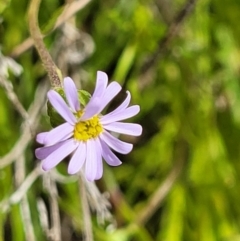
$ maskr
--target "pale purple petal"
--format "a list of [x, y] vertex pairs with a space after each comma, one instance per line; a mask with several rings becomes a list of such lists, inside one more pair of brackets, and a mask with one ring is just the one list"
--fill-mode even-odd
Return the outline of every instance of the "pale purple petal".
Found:
[[[100, 113], [111, 100], [118, 94], [122, 87], [116, 82], [112, 82], [106, 89], [102, 97], [102, 93], [103, 86], [101, 90], [97, 91], [96, 92], [96, 88], [94, 94], [85, 108], [83, 116], [82, 115], [81, 120], [86, 120]], [[97, 94], [97, 93], [100, 93], [98, 97]]]
[[58, 142], [66, 139], [72, 136], [73, 134], [74, 127], [68, 123], [67, 122], [65, 123], [60, 125], [53, 129], [49, 132], [48, 133], [45, 138], [44, 143], [46, 145], [52, 145]]
[[101, 100], [101, 108], [100, 108], [98, 113], [97, 114], [101, 112], [114, 97], [120, 92], [122, 88], [120, 84], [114, 81], [115, 82], [110, 83], [105, 92]]
[[122, 103], [122, 104], [119, 105], [116, 109], [109, 113], [104, 116], [104, 118], [107, 118], [118, 113], [119, 112], [126, 109], [127, 108], [129, 104], [131, 99], [131, 95], [129, 91], [125, 92], [127, 93], [127, 97], [126, 98]]
[[43, 132], [38, 134], [37, 133], [36, 140], [39, 144], [44, 144], [45, 137], [46, 137], [49, 132]]
[[79, 145], [79, 146], [73, 155], [68, 166], [68, 173], [71, 174], [76, 174], [82, 167], [86, 159], [86, 144], [84, 142], [80, 142]]
[[74, 82], [70, 77], [66, 77], [65, 79], [64, 77], [64, 88], [66, 97], [69, 105], [75, 113], [76, 112], [80, 110], [80, 104], [79, 102], [77, 89]]
[[101, 100], [99, 98], [95, 98], [92, 102], [87, 104], [86, 108], [84, 109], [84, 113], [80, 119], [81, 121], [89, 119], [98, 113], [99, 113], [99, 109], [101, 108]]
[[118, 166], [122, 164], [122, 163], [119, 159], [111, 150], [104, 141], [100, 140], [101, 141], [102, 149], [102, 155], [104, 159], [108, 164], [108, 165], [113, 166]]
[[97, 73], [97, 79], [94, 92], [93, 92], [92, 96], [89, 101], [85, 109], [87, 108], [96, 105], [93, 103], [96, 103], [96, 98], [98, 99], [97, 101], [99, 101], [103, 96], [106, 90], [108, 81], [108, 77], [107, 77], [106, 73], [99, 71]]
[[117, 112], [123, 109], [126, 109], [127, 108], [129, 104], [131, 99], [131, 95], [129, 91], [126, 91], [127, 97], [125, 99], [122, 103], [122, 104], [119, 105], [115, 110], [110, 113], [112, 113], [116, 111]]
[[104, 129], [108, 129], [107, 130], [119, 133], [124, 134], [135, 136], [138, 136], [142, 134], [142, 126], [138, 124], [130, 123], [116, 122], [114, 122], [109, 124], [103, 125]]
[[49, 100], [52, 105], [63, 118], [68, 122], [73, 125], [76, 123], [76, 119], [72, 112], [71, 112], [69, 108], [63, 99], [56, 91], [52, 90], [50, 90], [47, 95]]
[[140, 111], [140, 107], [137, 105], [133, 105], [135, 106], [131, 106], [126, 109], [124, 109], [115, 114], [110, 116], [106, 115], [101, 117], [101, 123], [105, 125], [106, 124], [112, 123], [112, 122], [124, 120], [130, 118], [134, 116]]
[[103, 95], [107, 87], [108, 79], [108, 78], [107, 74], [101, 71], [97, 71], [97, 78], [94, 92], [92, 96], [92, 98], [99, 97], [97, 98], [101, 98]]
[[126, 154], [130, 152], [132, 150], [133, 146], [132, 144], [121, 141], [106, 131], [104, 131], [104, 132], [100, 134], [101, 141], [102, 139], [106, 144], [117, 152], [124, 154]]
[[95, 178], [95, 180], [97, 180], [101, 178], [103, 174], [103, 169], [102, 154], [102, 149], [101, 144], [99, 138], [96, 138], [95, 141], [96, 154], [97, 160], [97, 172]]
[[71, 140], [66, 140], [62, 146], [50, 154], [47, 158], [43, 160], [42, 165], [42, 169], [46, 171], [47, 171], [53, 168], [67, 156], [72, 152], [78, 147], [79, 143], [74, 140], [75, 139], [69, 139]]
[[94, 181], [96, 176], [97, 170], [97, 159], [96, 154], [95, 141], [92, 139], [90, 139], [86, 142], [87, 146], [86, 160], [85, 167], [85, 171], [86, 179], [89, 181]]
[[38, 159], [42, 160], [46, 158], [53, 152], [59, 148], [63, 147], [62, 146], [65, 142], [66, 141], [61, 141], [63, 142], [60, 142], [54, 145], [45, 147], [37, 148], [35, 151], [35, 155], [37, 158]]

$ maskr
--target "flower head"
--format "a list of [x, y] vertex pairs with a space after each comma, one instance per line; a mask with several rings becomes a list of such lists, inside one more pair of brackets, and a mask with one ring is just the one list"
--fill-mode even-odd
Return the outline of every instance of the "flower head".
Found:
[[99, 114], [107, 105], [121, 90], [121, 86], [116, 82], [111, 82], [108, 86], [108, 77], [104, 72], [98, 71], [96, 84], [94, 93], [85, 107], [80, 104], [76, 87], [72, 79], [68, 77], [64, 79], [64, 90], [67, 102], [54, 90], [50, 90], [47, 95], [50, 103], [66, 122], [48, 132], [44, 132], [37, 135], [36, 141], [45, 146], [35, 150], [36, 157], [42, 161], [42, 166], [43, 170], [47, 171], [53, 168], [66, 157], [72, 153], [68, 168], [68, 174], [76, 174], [82, 168], [84, 168], [87, 180], [91, 181], [96, 180], [101, 178], [103, 174], [103, 167], [102, 158], [111, 166], [119, 166], [121, 162], [118, 157], [114, 154], [112, 150], [122, 154], [128, 154], [132, 149], [133, 145], [122, 141], [113, 136], [110, 132], [139, 136], [142, 132], [142, 128], [139, 124], [119, 122], [137, 114], [140, 109], [138, 105], [128, 107], [131, 97], [128, 91], [126, 99], [113, 111], [105, 115]]

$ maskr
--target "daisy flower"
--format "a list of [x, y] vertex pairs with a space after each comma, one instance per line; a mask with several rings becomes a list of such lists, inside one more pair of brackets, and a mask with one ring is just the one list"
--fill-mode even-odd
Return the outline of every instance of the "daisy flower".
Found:
[[98, 71], [96, 84], [94, 93], [84, 108], [79, 101], [77, 89], [72, 79], [68, 77], [64, 78], [64, 90], [67, 102], [54, 90], [50, 90], [47, 95], [49, 101], [56, 111], [61, 115], [65, 122], [48, 132], [39, 133], [36, 138], [37, 142], [45, 146], [35, 150], [35, 154], [38, 159], [42, 160], [42, 169], [47, 171], [53, 168], [67, 156], [72, 154], [68, 167], [68, 174], [75, 174], [83, 168], [87, 180], [92, 181], [102, 178], [103, 172], [103, 159], [111, 166], [119, 166], [121, 162], [118, 157], [114, 154], [112, 150], [122, 154], [127, 154], [132, 150], [133, 145], [129, 143], [121, 141], [111, 134], [112, 132], [136, 136], [142, 135], [142, 129], [140, 124], [120, 122], [121, 121], [134, 116], [140, 111], [140, 107], [136, 105], [128, 107], [131, 97], [130, 93], [127, 90], [127, 97], [115, 110], [105, 115], [101, 115], [101, 112], [115, 96], [119, 93], [122, 88], [117, 82], [111, 82], [108, 86], [108, 77], [104, 72]]

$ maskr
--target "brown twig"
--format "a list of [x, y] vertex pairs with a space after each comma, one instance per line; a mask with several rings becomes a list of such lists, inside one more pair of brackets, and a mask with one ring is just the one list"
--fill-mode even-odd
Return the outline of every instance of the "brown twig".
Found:
[[92, 0], [77, 0], [79, 1], [74, 1], [71, 3], [66, 5], [65, 9], [64, 10], [57, 20], [55, 24], [54, 29], [58, 28], [60, 26], [75, 14], [81, 9], [82, 9]]
[[[63, 11], [59, 17], [57, 19], [55, 24], [53, 28], [50, 32], [51, 32], [58, 28], [59, 27], [70, 18], [75, 14], [86, 6], [91, 0], [78, 0], [66, 5]], [[11, 56], [15, 58], [19, 56], [30, 48], [34, 45], [33, 39], [30, 37], [23, 42], [21, 44], [14, 48], [10, 55]], [[41, 36], [44, 37], [46, 36]]]
[[50, 80], [52, 87], [60, 87], [61, 85], [60, 74], [61, 76], [60, 71], [55, 64], [50, 55], [44, 44], [42, 35], [39, 28], [38, 19], [38, 13], [41, 0], [31, 0], [28, 13], [29, 29], [31, 36], [33, 39], [36, 48], [38, 52], [46, 70], [50, 79]]

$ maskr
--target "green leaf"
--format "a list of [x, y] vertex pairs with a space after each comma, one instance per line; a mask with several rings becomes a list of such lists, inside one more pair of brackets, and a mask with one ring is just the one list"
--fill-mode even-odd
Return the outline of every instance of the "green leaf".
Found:
[[81, 105], [86, 106], [86, 105], [89, 101], [91, 97], [91, 94], [88, 92], [84, 90], [78, 90], [78, 97], [81, 104]]

